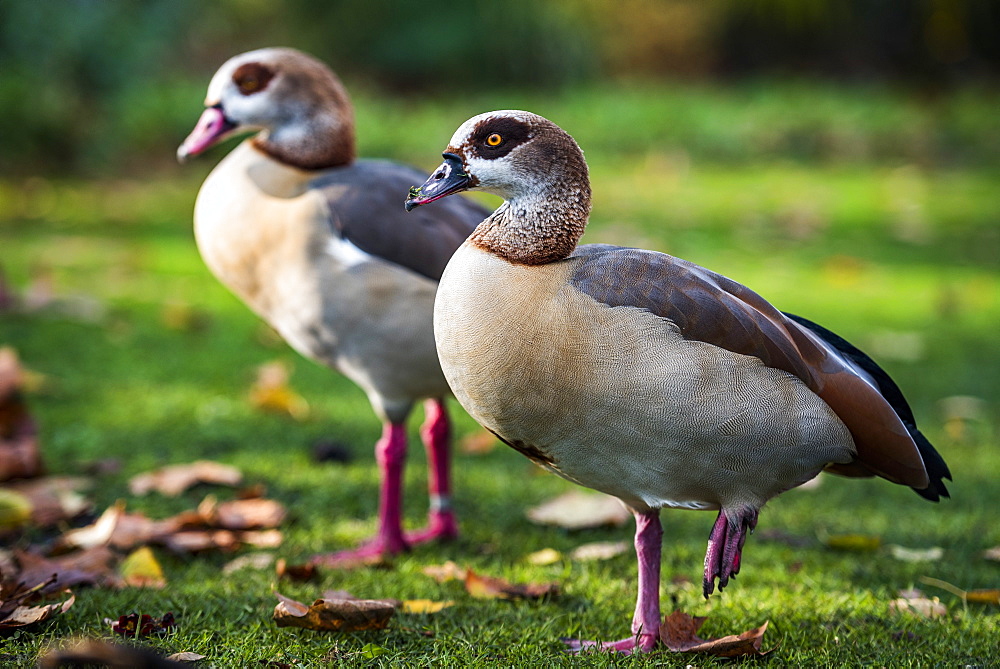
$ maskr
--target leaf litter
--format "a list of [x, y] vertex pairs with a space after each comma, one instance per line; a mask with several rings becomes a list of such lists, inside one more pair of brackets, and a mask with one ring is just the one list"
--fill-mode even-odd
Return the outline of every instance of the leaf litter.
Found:
[[721, 657], [758, 656], [767, 655], [771, 650], [761, 652], [760, 648], [769, 623], [765, 622], [760, 627], [746, 631], [737, 635], [730, 635], [716, 639], [702, 639], [696, 634], [708, 617], [694, 617], [680, 611], [675, 611], [664, 618], [659, 630], [660, 641], [673, 652], [706, 654]]

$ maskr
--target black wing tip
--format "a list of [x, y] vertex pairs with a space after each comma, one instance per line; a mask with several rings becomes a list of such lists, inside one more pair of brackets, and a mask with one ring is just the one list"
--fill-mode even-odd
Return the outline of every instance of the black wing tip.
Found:
[[865, 353], [835, 333], [803, 317], [785, 312], [785, 315], [793, 321], [810, 330], [861, 367], [865, 371], [873, 377], [880, 391], [896, 412], [917, 446], [929, 478], [929, 485], [923, 489], [912, 488], [918, 495], [932, 502], [939, 502], [942, 497], [951, 498], [943, 479], [952, 480], [951, 472], [943, 458], [930, 442], [916, 427], [912, 411], [899, 388], [887, 373]]
[[950, 498], [951, 496], [944, 483], [945, 479], [952, 481], [952, 475], [948, 466], [940, 454], [923, 434], [913, 425], [909, 423], [904, 423], [913, 438], [924, 461], [930, 482], [926, 488], [913, 490], [920, 496], [933, 502], [939, 502], [941, 497]]

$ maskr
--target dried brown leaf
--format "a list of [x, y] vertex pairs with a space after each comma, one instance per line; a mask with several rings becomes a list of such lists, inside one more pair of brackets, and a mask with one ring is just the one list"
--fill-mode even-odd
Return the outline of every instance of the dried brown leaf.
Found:
[[891, 555], [896, 559], [901, 561], [910, 562], [938, 561], [944, 556], [944, 549], [941, 547], [934, 547], [921, 549], [909, 548], [894, 544], [888, 546]]
[[982, 557], [988, 560], [1000, 562], [1000, 546], [996, 546], [986, 550], [982, 553]]
[[39, 446], [37, 426], [28, 409], [24, 394], [25, 372], [13, 347], [0, 347], [0, 481], [18, 478], [28, 478], [40, 475], [43, 471]]
[[[75, 597], [68, 591], [63, 591], [70, 596], [65, 601], [51, 604], [46, 604], [35, 606], [28, 606], [20, 605], [0, 615], [0, 630], [10, 630], [27, 626], [47, 620], [68, 610], [75, 603]], [[8, 602], [4, 601], [2, 610], [9, 609]]]
[[681, 611], [675, 611], [665, 617], [659, 631], [660, 640], [672, 651], [677, 652], [707, 654], [720, 657], [757, 656], [766, 655], [768, 651], [760, 652], [763, 636], [768, 626], [768, 622], [755, 629], [749, 630], [738, 635], [731, 635], [716, 639], [705, 640], [697, 636], [697, 632], [707, 618], [703, 617], [693, 617]]
[[51, 559], [26, 551], [15, 550], [13, 554], [19, 566], [19, 571], [11, 575], [4, 575], [4, 581], [14, 581], [26, 584], [50, 583], [38, 593], [44, 596], [77, 585], [116, 585], [117, 579], [113, 573], [112, 564], [115, 558], [106, 547], [97, 547], [83, 551]]
[[286, 510], [280, 503], [274, 500], [258, 498], [234, 500], [217, 504], [213, 525], [220, 528], [234, 530], [267, 529], [277, 527], [286, 518]]
[[289, 383], [290, 371], [287, 365], [281, 361], [274, 361], [258, 367], [256, 380], [250, 391], [250, 400], [252, 405], [259, 410], [286, 414], [300, 421], [309, 415], [309, 405], [300, 395], [290, 388]]
[[562, 559], [562, 554], [558, 551], [552, 548], [545, 548], [534, 552], [526, 556], [526, 561], [533, 565], [544, 566], [554, 564], [558, 562]]
[[631, 519], [631, 514], [618, 499], [608, 495], [573, 490], [548, 501], [527, 511], [528, 518], [536, 524], [553, 525], [573, 530], [598, 527], [607, 525], [620, 526]]
[[191, 463], [169, 466], [136, 475], [129, 482], [131, 494], [142, 495], [154, 490], [171, 497], [177, 496], [195, 484], [205, 483], [237, 487], [242, 481], [242, 474], [237, 468], [212, 461], [202, 460]]
[[42, 528], [58, 524], [76, 517], [90, 508], [90, 503], [79, 492], [90, 487], [91, 480], [81, 477], [51, 476], [25, 481], [4, 482], [5, 489], [27, 498], [31, 505], [31, 523]]
[[167, 660], [178, 662], [196, 662], [206, 657], [207, 656], [197, 653], [188, 651], [186, 652], [180, 652], [172, 654], [166, 657]]
[[317, 567], [314, 563], [298, 564], [289, 564], [283, 557], [276, 562], [276, 573], [279, 579], [284, 579], [303, 582], [317, 579], [319, 575]]
[[491, 452], [500, 443], [497, 437], [487, 430], [482, 430], [471, 434], [462, 439], [458, 446], [461, 453], [469, 455], [482, 455]]
[[420, 571], [440, 583], [452, 580], [465, 580], [467, 573], [466, 569], [458, 566], [455, 562], [449, 561], [440, 565], [431, 565], [423, 567]]
[[503, 579], [477, 575], [473, 570], [467, 569], [465, 579], [465, 588], [472, 597], [482, 599], [537, 599], [549, 596], [557, 596], [560, 591], [559, 583], [529, 584], [512, 584]]
[[271, 567], [275, 560], [274, 555], [267, 553], [258, 552], [238, 557], [227, 563], [222, 570], [223, 574], [228, 575], [243, 569], [253, 569], [262, 570]]
[[292, 626], [315, 630], [338, 631], [349, 632], [366, 630], [385, 629], [400, 603], [394, 600], [320, 599], [315, 600], [311, 607], [274, 592], [279, 601], [274, 611], [273, 618], [278, 626]]
[[937, 597], [931, 599], [919, 597], [917, 598], [899, 598], [894, 600], [889, 603], [889, 609], [895, 613], [905, 613], [927, 618], [934, 618], [943, 616], [947, 614], [947, 609], [940, 601]]
[[574, 549], [570, 555], [571, 559], [581, 561], [606, 560], [628, 552], [632, 546], [627, 542], [621, 540], [616, 542], [593, 542], [581, 545]]
[[120, 501], [114, 505], [108, 508], [93, 524], [80, 528], [68, 531], [63, 534], [59, 541], [60, 548], [87, 548], [108, 545], [121, 518], [125, 513], [125, 507], [124, 502]]

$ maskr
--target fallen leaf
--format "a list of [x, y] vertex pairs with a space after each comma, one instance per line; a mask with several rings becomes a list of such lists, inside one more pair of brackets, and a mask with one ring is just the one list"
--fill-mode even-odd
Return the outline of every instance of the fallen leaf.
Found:
[[396, 610], [398, 602], [394, 600], [326, 599], [317, 599], [309, 606], [275, 592], [275, 596], [279, 599], [273, 614], [273, 618], [278, 626], [292, 626], [315, 630], [338, 631], [349, 632], [366, 630], [385, 629]]
[[245, 531], [237, 534], [238, 540], [244, 544], [258, 548], [277, 548], [283, 543], [283, 534], [280, 530], [274, 529], [269, 530]]
[[473, 570], [468, 569], [465, 578], [465, 588], [472, 597], [482, 599], [537, 599], [549, 596], [558, 596], [561, 587], [556, 583], [532, 584], [512, 584], [503, 579], [477, 575]]
[[258, 552], [245, 555], [236, 558], [224, 565], [222, 571], [224, 575], [229, 575], [237, 571], [244, 569], [254, 569], [261, 570], [269, 568], [274, 562], [274, 554]]
[[917, 598], [899, 598], [891, 601], [889, 604], [890, 611], [897, 613], [905, 613], [927, 618], [936, 618], [947, 614], [947, 609], [936, 596], [932, 599], [919, 597]]
[[982, 604], [1000, 604], [1000, 590], [996, 589], [976, 589], [967, 591], [965, 598], [966, 602]]
[[439, 583], [443, 583], [452, 580], [465, 580], [467, 572], [467, 570], [458, 566], [455, 562], [449, 560], [445, 563], [440, 565], [430, 565], [422, 568], [421, 572], [437, 581]]
[[543, 566], [550, 565], [559, 562], [562, 558], [562, 554], [558, 551], [552, 548], [546, 548], [529, 554], [526, 558], [527, 562], [534, 565]]
[[425, 599], [419, 599], [417, 600], [406, 600], [402, 602], [402, 612], [412, 614], [427, 614], [436, 613], [455, 604], [454, 601], [436, 601]]
[[274, 361], [259, 366], [257, 370], [257, 377], [250, 391], [250, 400], [252, 405], [260, 410], [286, 414], [298, 420], [305, 418], [309, 412], [308, 402], [289, 387], [290, 370], [283, 361]]
[[0, 481], [18, 478], [29, 478], [37, 476], [43, 472], [43, 468], [39, 446], [37, 426], [28, 409], [24, 394], [25, 372], [14, 349], [10, 347], [0, 347]]
[[606, 560], [625, 553], [629, 551], [630, 547], [630, 543], [623, 541], [615, 542], [592, 542], [581, 545], [574, 549], [570, 555], [571, 559], [581, 561]]
[[141, 667], [145, 669], [171, 669], [182, 668], [187, 665], [173, 660], [173, 656], [165, 658], [150, 649], [110, 643], [91, 639], [83, 639], [65, 649], [50, 651], [39, 659], [39, 669], [57, 669], [63, 667], [99, 666], [104, 667]]
[[697, 633], [707, 617], [693, 617], [681, 611], [676, 611], [666, 616], [659, 630], [659, 638], [672, 652], [699, 653], [722, 657], [751, 656], [764, 656], [771, 651], [760, 652], [763, 636], [768, 626], [768, 622], [755, 629], [749, 630], [738, 635], [731, 635], [716, 639], [706, 640], [698, 637]]
[[929, 577], [923, 576], [919, 580], [926, 584], [941, 588], [957, 596], [961, 597], [963, 601], [981, 604], [1000, 604], [1000, 590], [996, 589], [979, 589], [968, 591], [963, 590], [952, 584], [945, 581]]
[[166, 586], [166, 581], [161, 567], [152, 551], [147, 545], [134, 551], [123, 560], [119, 568], [120, 573], [124, 581], [128, 586], [161, 589]]
[[319, 575], [317, 567], [314, 563], [309, 563], [298, 565], [289, 565], [283, 557], [277, 561], [276, 568], [276, 572], [279, 579], [286, 578], [293, 581], [306, 581], [315, 580]]
[[481, 430], [465, 436], [459, 444], [459, 449], [461, 453], [469, 455], [483, 455], [493, 451], [499, 442], [498, 438], [492, 433], [486, 430]]
[[915, 562], [936, 561], [941, 559], [944, 554], [944, 549], [940, 547], [934, 547], [923, 549], [914, 549], [892, 544], [888, 546], [891, 554], [895, 559], [907, 562]]
[[823, 539], [823, 543], [828, 547], [835, 550], [858, 552], [868, 552], [877, 550], [881, 545], [881, 538], [877, 536], [856, 534], [844, 534], [842, 535], [829, 535]]
[[982, 557], [988, 560], [1000, 562], [1000, 546], [996, 546], [986, 550], [982, 553]]
[[23, 495], [14, 491], [0, 488], [0, 531], [18, 528], [30, 521], [32, 513], [32, 505], [30, 499]]
[[101, 546], [109, 544], [119, 521], [125, 512], [124, 502], [120, 501], [110, 507], [91, 525], [65, 532], [60, 538], [59, 543], [61, 548], [90, 548], [96, 546]]
[[168, 612], [160, 618], [154, 618], [150, 615], [133, 613], [121, 616], [117, 621], [105, 618], [105, 623], [111, 625], [113, 632], [126, 637], [137, 637], [162, 634], [177, 626], [172, 612]]
[[45, 621], [68, 610], [75, 601], [75, 597], [67, 590], [62, 591], [69, 596], [65, 601], [51, 604], [44, 604], [36, 606], [28, 606], [27, 604], [44, 596], [57, 582], [57, 577], [53, 575], [41, 580], [32, 580], [20, 579], [16, 581], [5, 578], [0, 584], [0, 631], [7, 631]]
[[113, 575], [111, 564], [116, 558], [106, 547], [96, 547], [85, 551], [54, 558], [47, 558], [27, 551], [15, 550], [13, 554], [19, 566], [19, 571], [9, 576], [4, 575], [4, 580], [11, 578], [23, 583], [30, 584], [49, 582], [47, 586], [40, 591], [40, 595], [47, 595], [73, 586], [102, 584], [113, 585], [118, 582], [117, 577]]
[[91, 480], [82, 477], [48, 476], [30, 480], [5, 482], [4, 487], [7, 491], [20, 495], [28, 499], [31, 505], [31, 523], [38, 527], [48, 527], [75, 518], [89, 509], [92, 504], [79, 493], [91, 486]]
[[631, 519], [631, 514], [617, 498], [607, 495], [573, 490], [548, 501], [527, 511], [528, 518], [536, 524], [553, 525], [573, 530], [599, 527], [608, 525], [615, 526], [622, 525]]
[[273, 528], [279, 526], [286, 516], [285, 508], [278, 501], [260, 498], [251, 498], [228, 501], [218, 504], [214, 510], [214, 516], [210, 521], [213, 526], [231, 530], [243, 530]]
[[129, 482], [129, 488], [132, 494], [144, 495], [153, 490], [174, 498], [198, 482], [236, 487], [242, 482], [242, 474], [237, 468], [212, 461], [202, 460], [191, 463], [168, 466], [149, 472], [142, 473], [132, 477]]
[[178, 662], [196, 662], [206, 657], [206, 656], [198, 653], [187, 651], [189, 652], [181, 652], [172, 654], [166, 657], [167, 660]]

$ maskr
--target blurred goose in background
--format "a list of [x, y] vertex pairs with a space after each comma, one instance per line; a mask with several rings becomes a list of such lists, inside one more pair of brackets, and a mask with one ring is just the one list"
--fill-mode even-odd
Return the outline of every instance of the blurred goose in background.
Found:
[[[382, 477], [378, 536], [356, 550], [316, 557], [316, 561], [333, 564], [403, 551], [412, 543], [455, 537], [458, 530], [450, 503], [449, 458], [450, 426], [443, 398], [450, 393], [434, 351], [432, 309], [438, 279], [452, 253], [488, 212], [461, 198], [448, 207], [429, 211], [414, 224], [399, 205], [399, 194], [424, 175], [412, 168], [385, 161], [356, 161], [353, 110], [341, 82], [321, 61], [289, 48], [267, 48], [237, 55], [221, 66], [209, 84], [203, 115], [178, 150], [180, 161], [200, 153], [236, 133], [258, 131], [231, 151], [207, 177], [198, 195], [194, 215], [196, 240], [202, 257], [216, 277], [281, 334], [300, 353], [341, 372], [362, 388], [384, 427], [375, 449]], [[404, 536], [401, 526], [401, 483], [407, 443], [405, 421], [418, 400], [425, 400], [426, 421], [421, 430], [428, 457], [430, 501], [429, 524], [425, 530]]]
[[[408, 210], [463, 190], [489, 191], [505, 199], [453, 256], [442, 277], [435, 307], [435, 335], [443, 370], [459, 402], [479, 422], [532, 460], [569, 480], [618, 497], [632, 510], [637, 523], [638, 593], [631, 638], [603, 644], [603, 648], [625, 652], [648, 651], [656, 645], [659, 631], [660, 508], [718, 509], [705, 557], [703, 587], [706, 598], [739, 572], [744, 541], [757, 522], [759, 509], [771, 498], [827, 470], [850, 476], [879, 476], [910, 487], [931, 501], [948, 494], [942, 479], [951, 477], [945, 462], [914, 425], [913, 415], [895, 384], [870, 358], [831, 332], [805, 319], [783, 314], [746, 287], [689, 262], [657, 252], [606, 245], [576, 246], [589, 217], [591, 197], [587, 166], [577, 142], [551, 121], [524, 111], [498, 111], [475, 116], [455, 131], [438, 170], [406, 200]], [[594, 642], [573, 641], [577, 650]]]

